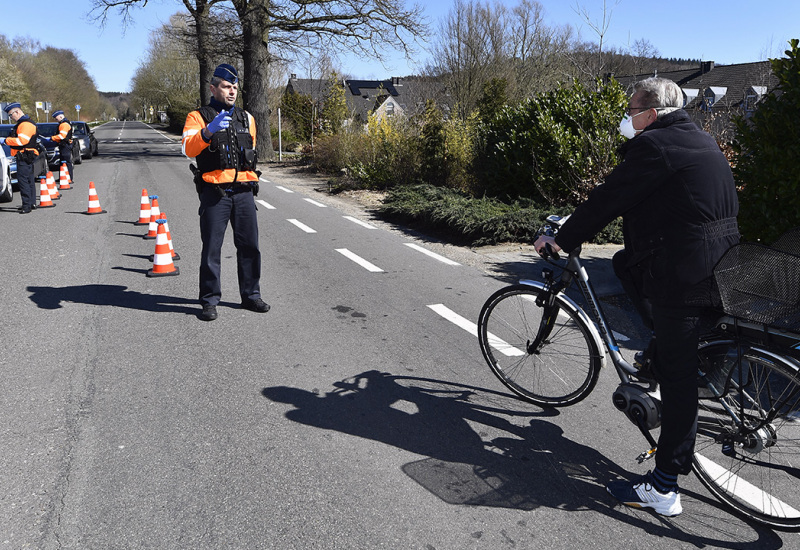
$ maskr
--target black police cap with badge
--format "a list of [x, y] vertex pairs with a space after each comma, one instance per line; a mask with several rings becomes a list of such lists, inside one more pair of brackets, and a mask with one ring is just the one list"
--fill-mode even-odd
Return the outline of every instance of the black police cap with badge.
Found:
[[239, 79], [237, 69], [231, 65], [227, 64], [219, 64], [216, 68], [213, 74], [214, 77], [218, 77], [223, 79], [233, 84], [237, 84]]

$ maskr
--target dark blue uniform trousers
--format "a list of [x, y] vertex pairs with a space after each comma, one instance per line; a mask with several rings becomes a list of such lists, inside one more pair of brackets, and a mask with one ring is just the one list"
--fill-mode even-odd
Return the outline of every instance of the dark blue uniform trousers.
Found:
[[23, 161], [18, 155], [17, 158], [17, 173], [18, 185], [21, 201], [23, 207], [31, 207], [36, 205], [36, 183], [34, 171], [34, 164]]
[[225, 233], [229, 222], [233, 231], [234, 244], [237, 251], [237, 267], [239, 290], [242, 300], [246, 301], [260, 298], [261, 255], [259, 249], [259, 239], [256, 210], [253, 192], [249, 190], [234, 192], [227, 192], [224, 197], [210, 185], [205, 185], [200, 195], [200, 206], [199, 211], [202, 246], [199, 284], [199, 299], [201, 304], [217, 305], [221, 297], [221, 250]]

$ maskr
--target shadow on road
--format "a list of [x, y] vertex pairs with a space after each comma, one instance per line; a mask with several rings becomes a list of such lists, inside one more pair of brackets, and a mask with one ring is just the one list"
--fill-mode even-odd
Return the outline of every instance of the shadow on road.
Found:
[[155, 312], [171, 312], [195, 315], [198, 313], [198, 301], [172, 296], [142, 293], [129, 290], [125, 286], [117, 285], [91, 284], [61, 287], [42, 287], [30, 286], [26, 288], [31, 294], [30, 298], [40, 309], [57, 309], [62, 308], [64, 303], [77, 303], [104, 306], [111, 306]]
[[[567, 438], [560, 427], [545, 418], [559, 415], [557, 411], [535, 409], [521, 410], [519, 401], [506, 394], [444, 381], [405, 376], [370, 370], [349, 379], [333, 383], [334, 389], [324, 394], [286, 386], [266, 387], [261, 395], [275, 402], [286, 403], [295, 407], [285, 413], [287, 420], [356, 436], [394, 446], [427, 457], [403, 466], [403, 471], [413, 480], [448, 504], [497, 507], [529, 511], [544, 507], [578, 512], [594, 511], [644, 529], [651, 534], [687, 542], [697, 547], [712, 546], [718, 548], [780, 548], [784, 544], [774, 531], [756, 526], [749, 529], [717, 506], [716, 502], [702, 495], [689, 492], [693, 509], [676, 518], [665, 518], [619, 505], [605, 490], [605, 485], [613, 479], [634, 477], [598, 451]], [[717, 525], [725, 526], [736, 521], [738, 529], [723, 533]], [[520, 425], [519, 418], [530, 419]]]

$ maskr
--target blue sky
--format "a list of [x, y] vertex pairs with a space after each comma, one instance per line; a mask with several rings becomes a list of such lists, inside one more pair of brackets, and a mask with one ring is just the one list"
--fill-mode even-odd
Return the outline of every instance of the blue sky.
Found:
[[[725, 64], [751, 62], [782, 55], [790, 38], [800, 38], [800, 0], [730, 0], [718, 2], [700, 2], [696, 0], [673, 0], [669, 2], [646, 2], [631, 0], [607, 0], [606, 5], [611, 14], [606, 40], [608, 44], [624, 48], [641, 38], [649, 40], [664, 57], [699, 58]], [[181, 0], [150, 0], [145, 8], [134, 10], [135, 23], [123, 32], [121, 19], [112, 13], [104, 30], [86, 16], [92, 4], [89, 0], [29, 0], [3, 2], [1, 32], [8, 38], [29, 37], [38, 40], [42, 45], [73, 50], [84, 63], [100, 91], [127, 91], [132, 77], [147, 49], [149, 33], [167, 21], [169, 16], [182, 8]], [[603, 0], [539, 0], [545, 9], [545, 21], [551, 25], [571, 25], [579, 29], [584, 40], [596, 41], [597, 37], [576, 10], [579, 6], [588, 13], [593, 22], [600, 21], [603, 11]], [[342, 59], [342, 71], [358, 78], [383, 78], [413, 74], [428, 55], [422, 50], [414, 61], [391, 55], [385, 65], [373, 60], [353, 57]], [[427, 0], [421, 3], [435, 31], [439, 20], [454, 6], [452, 0]], [[519, 0], [497, 0], [512, 8]]]

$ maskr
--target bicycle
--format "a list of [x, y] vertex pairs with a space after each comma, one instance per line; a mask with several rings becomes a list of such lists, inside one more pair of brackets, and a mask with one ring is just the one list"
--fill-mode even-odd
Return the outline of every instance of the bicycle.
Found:
[[[793, 230], [772, 247], [742, 243], [729, 250], [714, 270], [724, 309], [700, 339], [698, 383], [700, 401], [696, 447], [693, 459], [693, 471], [714, 496], [744, 517], [777, 529], [800, 530], [800, 349], [800, 230]], [[542, 407], [566, 407], [579, 402], [592, 392], [608, 357], [621, 381], [612, 396], [613, 404], [637, 426], [651, 447], [638, 457], [639, 463], [655, 455], [656, 439], [650, 432], [660, 426], [661, 405], [656, 383], [645, 369], [639, 369], [624, 359], [580, 258], [580, 246], [563, 262], [557, 254], [546, 255], [548, 263], [561, 269], [560, 277], [545, 267], [542, 282], [525, 280], [497, 291], [484, 304], [477, 323], [481, 351], [496, 377], [519, 398]], [[587, 304], [586, 311], [563, 292], [575, 281]], [[542, 231], [554, 236], [565, 219], [551, 215]], [[768, 276], [763, 275], [765, 263], [775, 263]]]

